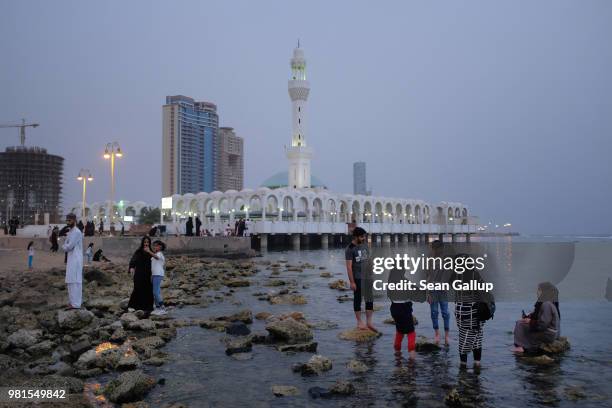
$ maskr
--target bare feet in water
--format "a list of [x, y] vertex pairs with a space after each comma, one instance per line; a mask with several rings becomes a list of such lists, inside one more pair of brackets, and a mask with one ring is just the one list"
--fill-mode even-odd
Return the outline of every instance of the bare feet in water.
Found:
[[367, 326], [367, 328], [376, 333], [378, 333], [378, 330], [374, 327], [372, 323], [369, 323]]
[[522, 353], [524, 352], [524, 348], [519, 346], [515, 346], [511, 348], [511, 351], [515, 353]]
[[439, 332], [436, 332], [434, 338], [434, 340], [435, 344], [439, 344], [440, 342], [440, 337]]
[[365, 324], [361, 322], [360, 321], [357, 325], [357, 329], [362, 330], [368, 330], [368, 326]]

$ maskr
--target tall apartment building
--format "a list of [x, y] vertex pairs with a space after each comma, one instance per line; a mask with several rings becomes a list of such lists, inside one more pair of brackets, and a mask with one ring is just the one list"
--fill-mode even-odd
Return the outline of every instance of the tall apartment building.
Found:
[[215, 191], [217, 151], [217, 139], [219, 130], [217, 108], [215, 104], [208, 102], [197, 102], [192, 98], [182, 95], [166, 96], [166, 103], [163, 107], [162, 182], [162, 192], [164, 197], [179, 194], [206, 192]]
[[354, 162], [353, 165], [353, 194], [357, 194], [366, 195], [368, 194], [366, 184], [366, 162]]
[[224, 192], [228, 190], [235, 190], [239, 191], [243, 189], [244, 179], [243, 139], [235, 134], [233, 128], [229, 127], [221, 127], [218, 137], [217, 150], [218, 155], [217, 157], [216, 182], [215, 189]]

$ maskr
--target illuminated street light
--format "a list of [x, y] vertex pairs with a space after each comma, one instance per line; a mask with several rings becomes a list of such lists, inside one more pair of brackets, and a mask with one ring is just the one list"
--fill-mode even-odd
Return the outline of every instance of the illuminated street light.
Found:
[[77, 178], [78, 181], [82, 181], [83, 186], [82, 189], [82, 213], [81, 220], [86, 220], [86, 183], [89, 182], [93, 181], [93, 177], [88, 169], [81, 169]]
[[106, 159], [110, 159], [111, 163], [111, 186], [110, 203], [110, 207], [109, 212], [111, 216], [110, 222], [113, 226], [115, 216], [114, 205], [115, 181], [114, 169], [115, 167], [115, 157], [119, 158], [123, 156], [120, 146], [117, 142], [107, 143], [103, 157]]

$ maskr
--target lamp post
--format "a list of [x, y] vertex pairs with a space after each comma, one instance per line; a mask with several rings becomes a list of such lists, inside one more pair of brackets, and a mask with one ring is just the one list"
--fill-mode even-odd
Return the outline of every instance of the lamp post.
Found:
[[81, 219], [86, 221], [86, 184], [89, 180], [89, 182], [93, 181], [93, 177], [88, 169], [81, 169], [77, 178], [78, 181], [82, 181], [83, 186], [82, 189], [82, 215]]
[[115, 163], [115, 157], [119, 158], [123, 156], [120, 146], [117, 142], [108, 142], [105, 148], [104, 159], [110, 159], [111, 167], [111, 184], [110, 207], [110, 221], [111, 227], [114, 223], [114, 203], [115, 181], [114, 171]]

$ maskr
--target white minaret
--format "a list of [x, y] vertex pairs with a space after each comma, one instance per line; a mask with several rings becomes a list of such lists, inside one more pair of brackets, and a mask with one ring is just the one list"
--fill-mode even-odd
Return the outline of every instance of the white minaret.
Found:
[[289, 163], [288, 178], [288, 188], [307, 188], [311, 187], [311, 166], [310, 164], [313, 153], [312, 149], [307, 147], [306, 138], [306, 103], [309, 93], [310, 88], [309, 83], [306, 79], [306, 62], [303, 51], [299, 46], [298, 41], [298, 47], [294, 49], [291, 61], [292, 76], [288, 83], [288, 89], [292, 104], [292, 136], [291, 147], [288, 147], [286, 152]]

